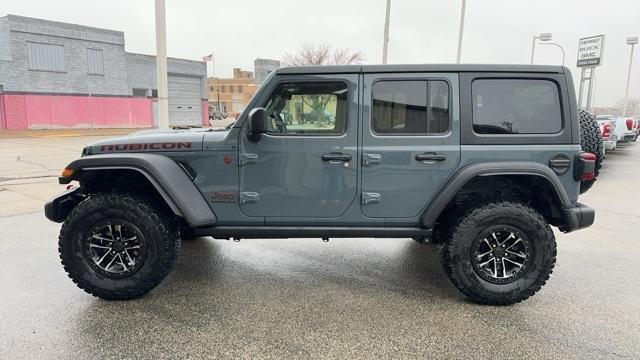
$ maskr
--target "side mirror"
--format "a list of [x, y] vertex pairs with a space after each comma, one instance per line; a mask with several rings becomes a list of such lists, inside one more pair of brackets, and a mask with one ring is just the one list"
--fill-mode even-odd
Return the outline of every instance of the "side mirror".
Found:
[[249, 125], [248, 123], [249, 136], [253, 141], [257, 141], [260, 137], [261, 134], [267, 132], [268, 116], [266, 109], [261, 107], [259, 107], [251, 110], [248, 116]]

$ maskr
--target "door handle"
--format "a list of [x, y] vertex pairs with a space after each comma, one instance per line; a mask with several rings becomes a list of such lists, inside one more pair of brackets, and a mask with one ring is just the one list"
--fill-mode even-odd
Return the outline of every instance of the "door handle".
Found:
[[350, 154], [338, 153], [326, 153], [322, 154], [322, 160], [325, 161], [336, 161], [345, 162], [349, 161], [353, 158]]
[[442, 154], [434, 153], [422, 153], [424, 154], [419, 154], [415, 155], [415, 160], [420, 161], [442, 161], [446, 160], [446, 155]]

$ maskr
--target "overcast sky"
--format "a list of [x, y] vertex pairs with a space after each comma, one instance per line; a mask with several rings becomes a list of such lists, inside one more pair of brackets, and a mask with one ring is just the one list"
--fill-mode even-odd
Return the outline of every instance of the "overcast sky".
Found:
[[[304, 43], [323, 44], [363, 51], [366, 57], [365, 63], [377, 63], [381, 61], [385, 0], [268, 0], [167, 0], [167, 28], [168, 56], [199, 60], [214, 49], [216, 54], [216, 76], [230, 76], [233, 66], [251, 70], [256, 57], [280, 59], [285, 52], [294, 52]], [[551, 31], [554, 39], [566, 49], [567, 63], [577, 80], [580, 71], [575, 67], [578, 38], [606, 34], [604, 62], [598, 69], [595, 100], [595, 106], [609, 106], [623, 98], [630, 50], [626, 42], [627, 36], [640, 36], [640, 0], [468, 0], [462, 56], [462, 63], [529, 63], [532, 34]], [[389, 63], [455, 63], [461, 0], [392, 0], [390, 28]], [[111, 0], [103, 1], [81, 0], [2, 0], [0, 15], [11, 14], [35, 17], [124, 31], [127, 51], [155, 54], [154, 0]], [[543, 45], [537, 47], [535, 60], [536, 64], [561, 64], [561, 54], [555, 46]], [[633, 62], [635, 70], [632, 76], [631, 96], [640, 98], [640, 47]]]

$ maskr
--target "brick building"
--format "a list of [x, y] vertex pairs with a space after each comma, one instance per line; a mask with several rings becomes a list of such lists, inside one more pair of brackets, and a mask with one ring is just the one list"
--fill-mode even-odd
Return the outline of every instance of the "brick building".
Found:
[[[152, 56], [125, 52], [124, 32], [11, 15], [0, 18], [0, 129], [87, 127], [150, 127], [157, 123], [156, 58]], [[206, 66], [204, 62], [170, 58], [168, 64], [170, 124], [207, 125]]]
[[241, 112], [246, 106], [249, 101], [258, 88], [253, 72], [241, 70], [240, 68], [233, 68], [233, 78], [220, 78], [216, 77], [208, 79], [209, 91], [209, 104], [214, 107], [218, 108], [229, 113]]
[[209, 97], [209, 102], [210, 106], [218, 108], [218, 103], [220, 109], [229, 113], [241, 112], [246, 106], [251, 98], [268, 75], [280, 67], [280, 62], [276, 60], [264, 59], [257, 58], [254, 62], [254, 72], [242, 70], [239, 68], [233, 68], [233, 78], [224, 78], [214, 77], [208, 79]]

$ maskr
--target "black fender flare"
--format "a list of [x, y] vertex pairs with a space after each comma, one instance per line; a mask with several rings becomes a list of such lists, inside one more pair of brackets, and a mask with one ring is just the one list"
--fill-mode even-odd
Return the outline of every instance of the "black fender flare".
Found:
[[421, 216], [421, 225], [428, 228], [433, 228], [438, 217], [449, 203], [464, 185], [472, 179], [479, 176], [516, 175], [529, 175], [538, 176], [547, 180], [553, 187], [559, 199], [563, 209], [572, 207], [570, 199], [557, 175], [548, 167], [539, 163], [527, 161], [520, 162], [486, 162], [473, 164], [465, 166], [456, 171], [434, 197]]
[[87, 156], [72, 162], [66, 167], [73, 170], [73, 175], [69, 177], [60, 177], [60, 184], [67, 184], [87, 172], [103, 170], [131, 170], [136, 171], [145, 176], [162, 197], [167, 204], [175, 214], [184, 218], [191, 227], [208, 226], [216, 225], [217, 220], [216, 215], [209, 206], [204, 197], [192, 181], [177, 163], [168, 157], [159, 154], [129, 153], [127, 154], [110, 154]]

